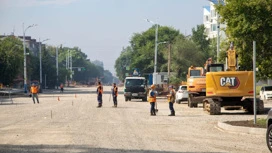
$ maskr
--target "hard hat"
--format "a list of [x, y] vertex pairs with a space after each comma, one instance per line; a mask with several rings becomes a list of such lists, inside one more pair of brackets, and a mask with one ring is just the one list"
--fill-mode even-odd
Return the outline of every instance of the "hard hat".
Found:
[[170, 84], [169, 88], [173, 88], [172, 84], [171, 86]]
[[155, 87], [155, 85], [153, 83], [151, 86], [151, 89], [154, 89]]

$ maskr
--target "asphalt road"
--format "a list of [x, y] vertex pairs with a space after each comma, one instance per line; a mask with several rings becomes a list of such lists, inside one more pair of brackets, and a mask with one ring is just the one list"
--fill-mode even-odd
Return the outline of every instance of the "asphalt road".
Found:
[[[176, 116], [172, 117], [167, 116], [170, 112], [165, 98], [158, 99], [158, 111], [157, 116], [150, 116], [149, 110], [150, 104], [137, 99], [130, 102], [125, 102], [121, 91], [118, 98], [118, 108], [112, 108], [113, 102], [109, 100], [110, 87], [104, 87], [103, 104], [103, 108], [96, 108], [97, 104], [95, 90], [94, 86], [87, 88], [74, 88], [66, 89], [64, 94], [59, 93], [59, 91], [46, 91], [39, 95], [40, 104], [33, 104], [32, 99], [28, 97], [19, 97], [13, 98], [13, 103], [7, 99], [0, 103], [0, 152], [19, 152], [23, 153], [36, 152], [40, 153], [59, 152], [81, 152], [102, 153], [129, 152], [140, 153], [144, 152], [155, 153], [165, 152], [166, 153], [189, 152], [221, 152], [254, 153], [269, 152], [266, 146], [265, 135], [259, 135], [239, 133], [233, 133], [219, 129], [217, 126], [217, 121], [242, 120], [253, 119], [253, 115], [246, 114], [242, 111], [223, 111], [223, 114], [218, 116], [211, 116], [202, 111], [201, 105], [197, 108], [188, 108], [186, 104], [175, 104]], [[266, 114], [257, 116], [262, 118], [266, 118]], [[271, 104], [264, 104], [267, 108], [272, 106]], [[122, 91], [122, 87], [118, 90]]]

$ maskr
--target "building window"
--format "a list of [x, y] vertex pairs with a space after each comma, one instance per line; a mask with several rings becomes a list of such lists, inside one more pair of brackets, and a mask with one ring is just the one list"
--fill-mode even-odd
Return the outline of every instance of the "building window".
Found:
[[213, 10], [211, 10], [211, 17], [215, 17], [215, 11]]
[[211, 24], [211, 31], [217, 31], [217, 24]]

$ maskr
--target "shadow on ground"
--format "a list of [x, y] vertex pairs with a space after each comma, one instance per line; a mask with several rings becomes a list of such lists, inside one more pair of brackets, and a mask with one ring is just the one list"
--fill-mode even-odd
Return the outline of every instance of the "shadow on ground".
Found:
[[[116, 149], [100, 148], [96, 148], [91, 146], [81, 145], [0, 145], [0, 152], [7, 153], [52, 153], [52, 152], [57, 153], [61, 153], [65, 152], [66, 153], [70, 152], [91, 153], [178, 153], [178, 152], [166, 151], [143, 150], [130, 150]], [[179, 152], [179, 153], [183, 153], [181, 152]], [[190, 152], [185, 152], [188, 153]]]

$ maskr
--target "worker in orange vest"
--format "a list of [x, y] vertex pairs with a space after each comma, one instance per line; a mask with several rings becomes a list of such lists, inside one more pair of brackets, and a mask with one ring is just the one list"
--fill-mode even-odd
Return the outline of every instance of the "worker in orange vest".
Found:
[[98, 82], [97, 91], [97, 96], [98, 104], [97, 108], [103, 107], [102, 106], [102, 100], [103, 86], [102, 87], [101, 82]]
[[170, 86], [169, 87], [169, 94], [167, 96], [168, 101], [169, 105], [169, 108], [171, 112], [172, 113], [167, 116], [175, 116], [175, 111], [173, 106], [175, 102], [175, 97], [176, 97], [175, 95], [175, 91], [172, 85]]
[[112, 107], [117, 107], [117, 102], [118, 90], [118, 86], [117, 88], [116, 83], [113, 83], [112, 94], [114, 106]]
[[59, 92], [63, 93], [64, 88], [62, 87], [64, 87], [62, 83], [60, 85], [60, 89], [61, 91]]
[[35, 105], [35, 99], [33, 98], [36, 98], [38, 104], [39, 102], [38, 95], [39, 87], [37, 86], [33, 83], [30, 90], [31, 94], [32, 94], [32, 98]]
[[148, 102], [149, 102], [151, 106], [150, 111], [151, 116], [156, 116], [155, 107], [156, 100], [155, 85], [153, 85], [155, 84], [151, 85], [151, 90], [149, 91], [148, 98]]

